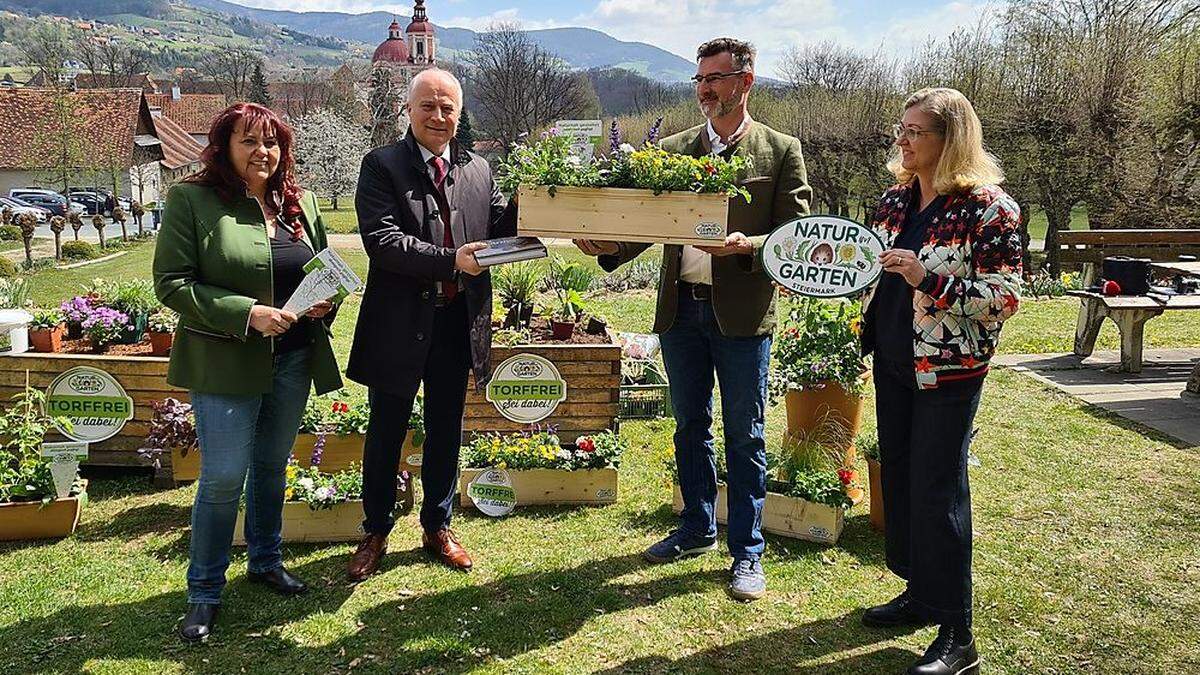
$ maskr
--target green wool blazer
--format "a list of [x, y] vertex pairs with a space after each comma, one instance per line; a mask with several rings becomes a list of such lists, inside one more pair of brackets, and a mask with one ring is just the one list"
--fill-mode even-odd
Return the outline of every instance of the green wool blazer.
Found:
[[[760, 250], [768, 234], [778, 225], [808, 214], [811, 195], [799, 140], [752, 120], [744, 136], [725, 151], [724, 156], [735, 154], [750, 158], [754, 165], [740, 181], [752, 196], [749, 204], [740, 196], [730, 198], [728, 231], [745, 233], [755, 246], [754, 255], [736, 255], [712, 258], [712, 303], [715, 316], [723, 335], [735, 338], [771, 334], [775, 326], [775, 287], [761, 267]], [[676, 317], [683, 246], [665, 244], [653, 331], [661, 334], [672, 326]], [[700, 157], [710, 153], [704, 124], [665, 138], [660, 145], [665, 151]], [[599, 265], [608, 271], [634, 259], [651, 245], [643, 243], [619, 242], [619, 253], [599, 256]]]
[[[248, 328], [249, 311], [255, 304], [273, 305], [273, 279], [270, 246], [262, 210], [254, 197], [238, 197], [233, 204], [223, 201], [213, 188], [193, 183], [181, 183], [172, 187], [166, 199], [161, 227], [157, 237], [153, 267], [155, 292], [162, 303], [180, 314], [166, 381], [175, 386], [197, 392], [219, 394], [263, 394], [272, 391], [274, 340]], [[325, 320], [303, 322], [312, 335], [311, 364], [313, 379], [318, 394], [341, 388], [342, 382], [330, 342], [332, 313]], [[306, 236], [317, 253], [327, 247], [326, 232], [314, 194], [306, 192], [301, 200]]]

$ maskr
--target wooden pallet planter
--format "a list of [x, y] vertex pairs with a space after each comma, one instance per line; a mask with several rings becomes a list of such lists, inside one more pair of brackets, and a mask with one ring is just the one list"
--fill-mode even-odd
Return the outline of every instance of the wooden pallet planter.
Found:
[[[321, 472], [330, 473], [345, 470], [353, 464], [361, 465], [363, 461], [363, 446], [366, 438], [364, 434], [338, 435], [326, 435], [326, 444], [322, 455]], [[173, 449], [171, 463], [173, 481], [179, 482], [195, 481], [199, 478], [200, 465], [199, 450], [193, 450], [185, 456], [181, 455], [178, 449]], [[297, 434], [292, 452], [300, 466], [307, 467], [311, 465], [312, 451], [317, 441], [317, 434]], [[406, 440], [403, 448], [401, 470], [406, 471], [413, 475], [420, 475], [421, 447], [413, 445], [410, 435]]]
[[[602, 505], [616, 502], [618, 494], [618, 473], [615, 468], [572, 471], [545, 469], [508, 471], [516, 497], [517, 506], [536, 505]], [[467, 494], [468, 485], [481, 473], [488, 469], [463, 469], [460, 474], [459, 483], [460, 504], [465, 507], [474, 507], [473, 502]]]
[[[363, 536], [361, 525], [364, 515], [362, 502], [357, 500], [338, 504], [329, 509], [313, 510], [306, 503], [292, 502], [284, 503], [281, 535], [284, 543], [344, 542], [356, 541]], [[245, 508], [239, 511], [233, 539], [234, 545], [242, 546], [246, 545], [244, 528], [245, 518]]]
[[0, 504], [0, 541], [34, 540], [66, 537], [74, 532], [80, 520], [82, 509], [87, 500], [85, 480], [84, 487], [77, 493], [67, 498], [55, 500], [43, 506], [41, 502], [6, 503]]
[[[22, 354], [0, 354], [0, 399], [6, 400], [23, 390], [26, 371], [29, 371], [30, 385], [44, 391], [59, 374], [78, 366], [89, 366], [105, 371], [119, 382], [134, 402], [134, 415], [116, 436], [102, 442], [90, 444], [88, 458], [82, 466], [150, 466], [149, 462], [136, 451], [143, 446], [153, 414], [151, 404], [169, 396], [186, 402], [190, 400], [188, 392], [167, 384], [166, 377], [169, 359], [165, 357], [126, 356], [48, 353], [27, 353]], [[49, 434], [47, 441], [65, 440], [60, 435]], [[162, 471], [169, 477], [170, 467], [164, 458]]]
[[[579, 436], [598, 434], [605, 430], [616, 431], [620, 405], [621, 365], [621, 347], [611, 340], [609, 344], [596, 345], [544, 344], [519, 345], [512, 347], [493, 346], [491, 352], [492, 366], [497, 366], [509, 358], [521, 354], [534, 354], [553, 362], [566, 384], [566, 400], [560, 403], [553, 413], [538, 424], [557, 426], [559, 439], [565, 444], [573, 443]], [[507, 433], [525, 430], [529, 426], [506, 419], [482, 392], [475, 390], [473, 375], [468, 387], [464, 425], [463, 442], [469, 442], [477, 434], [490, 432]]]
[[722, 243], [726, 236], [730, 198], [724, 194], [700, 194], [689, 192], [669, 192], [657, 194], [649, 190], [614, 188], [551, 187], [522, 185], [518, 189], [520, 208], [518, 216], [518, 232], [525, 236], [568, 238], [690, 245], [712, 245]]
[[[836, 544], [844, 526], [844, 510], [768, 491], [764, 504], [761, 518], [762, 530], [776, 535], [827, 544]], [[727, 485], [719, 482], [716, 509], [716, 521], [722, 525], [727, 524], [728, 516]], [[673, 509], [677, 514], [683, 511], [683, 498], [677, 484], [674, 488]]]

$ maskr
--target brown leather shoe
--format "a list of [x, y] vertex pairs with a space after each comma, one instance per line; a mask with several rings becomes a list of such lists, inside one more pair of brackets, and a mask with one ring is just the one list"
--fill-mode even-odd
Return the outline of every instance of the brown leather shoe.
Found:
[[447, 528], [443, 528], [434, 533], [424, 532], [423, 537], [423, 548], [444, 564], [454, 569], [464, 571], [470, 571], [474, 563], [467, 552], [461, 545], [455, 533]]
[[360, 543], [349, 563], [347, 573], [349, 580], [356, 582], [360, 582], [366, 579], [378, 570], [381, 560], [387, 549], [387, 535], [368, 533]]

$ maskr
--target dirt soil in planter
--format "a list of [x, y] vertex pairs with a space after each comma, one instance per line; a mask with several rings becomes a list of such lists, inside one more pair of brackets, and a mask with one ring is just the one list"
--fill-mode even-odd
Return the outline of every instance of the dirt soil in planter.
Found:
[[[549, 320], [543, 317], [535, 316], [531, 322], [530, 330], [532, 344], [561, 344], [598, 345], [612, 344], [607, 334], [591, 335], [585, 331], [587, 320], [578, 323], [570, 340], [555, 340], [552, 335], [552, 331]], [[495, 328], [499, 328], [499, 324], [496, 324]]]
[[[147, 338], [139, 343], [130, 345], [122, 344], [110, 345], [98, 354], [118, 356], [152, 356], [153, 347]], [[86, 338], [74, 340], [63, 340], [61, 349], [59, 353], [77, 354], [97, 354], [92, 348], [91, 342]]]

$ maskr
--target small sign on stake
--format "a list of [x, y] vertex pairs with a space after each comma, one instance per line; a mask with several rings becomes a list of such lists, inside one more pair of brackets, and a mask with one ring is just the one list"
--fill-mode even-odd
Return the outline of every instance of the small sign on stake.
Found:
[[497, 468], [491, 468], [482, 472], [468, 484], [467, 494], [482, 513], [492, 517], [501, 517], [511, 513], [516, 504], [516, 497], [510, 477], [506, 470]]
[[85, 442], [71, 441], [67, 442], [51, 442], [43, 443], [41, 449], [41, 455], [49, 460], [57, 498], [62, 499], [69, 496], [78, 474], [79, 463], [87, 458], [89, 445]]
[[603, 126], [601, 120], [559, 120], [555, 126], [560, 135], [572, 138], [572, 155], [578, 157], [583, 164], [590, 165], [593, 160], [595, 147], [603, 136]]

